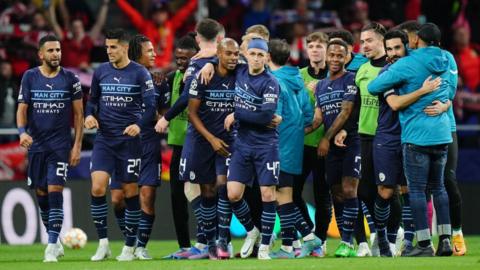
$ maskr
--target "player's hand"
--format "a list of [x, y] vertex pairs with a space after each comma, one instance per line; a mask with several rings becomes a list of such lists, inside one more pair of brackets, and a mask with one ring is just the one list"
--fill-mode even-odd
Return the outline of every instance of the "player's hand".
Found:
[[325, 157], [327, 154], [329, 150], [330, 144], [329, 140], [325, 139], [327, 138], [322, 138], [317, 149], [317, 155], [321, 157]]
[[435, 116], [439, 115], [444, 112], [448, 109], [448, 105], [444, 104], [441, 102], [437, 100], [436, 100], [432, 102], [432, 105], [428, 106], [424, 109], [424, 112], [429, 116]]
[[90, 129], [97, 128], [97, 129], [99, 128], [99, 124], [95, 117], [91, 115], [90, 115], [86, 117], [85, 120], [84, 124], [85, 128]]
[[283, 119], [281, 116], [274, 114], [274, 115], [271, 122], [270, 123], [267, 127], [270, 128], [274, 129], [278, 127], [281, 123]]
[[224, 157], [228, 157], [231, 155], [229, 151], [228, 150], [229, 145], [224, 142], [224, 141], [216, 137], [214, 137], [209, 141], [214, 151], [218, 154]]
[[76, 146], [74, 146], [71, 150], [70, 154], [69, 165], [73, 167], [77, 166], [79, 164], [81, 155], [81, 148]]
[[438, 77], [432, 80], [432, 76], [429, 76], [424, 82], [422, 86], [422, 88], [425, 94], [428, 93], [430, 93], [436, 90], [440, 87], [442, 80], [440, 77]]
[[31, 136], [25, 132], [21, 134], [20, 135], [20, 145], [25, 148], [28, 149], [29, 149], [33, 142], [33, 140]]
[[207, 63], [200, 71], [198, 75], [201, 83], [205, 85], [206, 85], [209, 83], [213, 76], [215, 71], [213, 64], [209, 63]]
[[345, 146], [344, 142], [347, 136], [347, 132], [343, 129], [339, 131], [335, 137], [334, 140], [335, 145], [339, 147], [346, 147], [346, 144]]
[[225, 119], [224, 122], [224, 128], [228, 131], [230, 131], [231, 127], [233, 124], [235, 120], [234, 117], [234, 113], [229, 114]]
[[133, 124], [127, 127], [126, 128], [123, 133], [124, 135], [128, 135], [129, 136], [134, 137], [140, 134], [141, 129], [140, 128], [137, 124]]
[[169, 122], [163, 117], [161, 117], [157, 122], [155, 126], [155, 129], [157, 133], [167, 133]]

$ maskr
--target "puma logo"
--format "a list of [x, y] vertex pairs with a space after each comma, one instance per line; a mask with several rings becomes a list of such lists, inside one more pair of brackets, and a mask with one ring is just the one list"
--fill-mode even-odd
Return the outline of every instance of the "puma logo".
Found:
[[51, 89], [49, 90], [53, 90], [53, 84], [49, 85], [50, 84], [46, 84], [47, 87]]
[[221, 85], [227, 89], [229, 88], [229, 84], [221, 83], [223, 84]]
[[100, 221], [94, 220], [94, 223], [97, 224], [103, 225], [103, 220]]
[[121, 77], [116, 78], [118, 77], [113, 77], [114, 80], [118, 83], [120, 83]]
[[131, 228], [127, 226], [125, 226], [125, 230], [129, 231], [127, 232], [133, 233], [133, 228]]

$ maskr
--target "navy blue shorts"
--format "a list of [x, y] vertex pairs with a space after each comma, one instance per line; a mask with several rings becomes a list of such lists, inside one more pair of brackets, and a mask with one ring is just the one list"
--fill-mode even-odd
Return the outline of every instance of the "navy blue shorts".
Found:
[[153, 141], [142, 142], [142, 153], [140, 169], [140, 174], [138, 182], [139, 186], [159, 186], [161, 183], [161, 140], [153, 140]]
[[403, 170], [402, 151], [400, 144], [397, 149], [377, 144], [374, 143], [373, 150], [374, 169], [376, 182], [377, 185], [393, 186], [398, 185], [406, 185], [406, 182]]
[[348, 137], [345, 143], [348, 146], [342, 149], [331, 143], [330, 150], [326, 158], [326, 178], [327, 184], [331, 186], [341, 184], [343, 177], [352, 177], [360, 180], [361, 174], [361, 166], [360, 143], [358, 137], [354, 137], [349, 140]]
[[103, 171], [109, 174], [116, 181], [127, 183], [137, 182], [139, 175], [141, 159], [141, 146], [139, 138], [125, 139], [120, 139], [114, 140], [110, 138], [108, 139], [98, 134], [94, 144], [91, 160], [91, 172], [98, 171]]
[[280, 170], [278, 188], [291, 187], [293, 187], [293, 182], [294, 184], [295, 177], [298, 177], [298, 175], [291, 174]]
[[243, 145], [235, 144], [235, 150], [232, 155], [228, 172], [228, 181], [237, 181], [249, 186], [253, 184], [254, 179], [257, 179], [260, 186], [274, 186], [278, 185], [279, 181], [280, 163], [279, 159], [278, 146], [272, 146], [268, 148], [254, 148]]
[[218, 176], [223, 175], [227, 176], [227, 171], [230, 159], [217, 154], [208, 142], [197, 142], [193, 140], [188, 140], [188, 144], [184, 144], [180, 161], [179, 172], [179, 179], [183, 181], [188, 181], [199, 184], [211, 184], [216, 182]]
[[68, 171], [70, 149], [60, 149], [62, 150], [57, 150], [41, 152], [28, 152], [28, 167], [27, 171], [28, 179], [28, 186], [33, 189], [38, 188], [47, 191], [48, 185], [59, 185], [63, 186], [65, 184]]

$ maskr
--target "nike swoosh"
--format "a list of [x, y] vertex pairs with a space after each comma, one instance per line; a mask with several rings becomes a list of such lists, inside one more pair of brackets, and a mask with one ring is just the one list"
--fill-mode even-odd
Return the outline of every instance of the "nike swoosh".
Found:
[[458, 74], [458, 70], [450, 70], [450, 73], [454, 75]]

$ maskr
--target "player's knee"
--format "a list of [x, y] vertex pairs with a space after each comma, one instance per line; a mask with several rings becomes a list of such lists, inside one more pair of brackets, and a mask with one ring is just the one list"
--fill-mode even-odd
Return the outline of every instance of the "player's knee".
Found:
[[266, 190], [262, 190], [261, 194], [263, 203], [264, 202], [271, 202], [276, 200], [276, 196], [275, 191], [274, 189], [268, 189]]
[[106, 187], [102, 185], [93, 183], [92, 185], [91, 192], [93, 196], [98, 197], [104, 196], [106, 193]]
[[142, 187], [140, 191], [140, 199], [141, 207], [143, 211], [149, 214], [153, 214], [154, 210], [155, 194], [155, 188], [147, 187]]
[[236, 191], [231, 191], [229, 188], [228, 193], [228, 198], [230, 202], [236, 202], [241, 200], [242, 199], [242, 195], [241, 193]]

